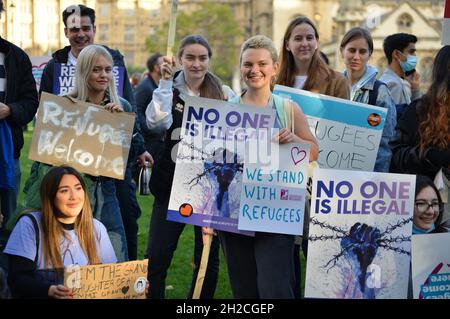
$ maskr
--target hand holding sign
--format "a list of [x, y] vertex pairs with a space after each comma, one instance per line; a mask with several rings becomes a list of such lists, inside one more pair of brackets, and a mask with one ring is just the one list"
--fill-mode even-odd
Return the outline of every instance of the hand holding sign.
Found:
[[163, 57], [164, 63], [160, 66], [162, 78], [165, 80], [172, 80], [175, 69], [175, 58], [171, 56], [165, 56]]

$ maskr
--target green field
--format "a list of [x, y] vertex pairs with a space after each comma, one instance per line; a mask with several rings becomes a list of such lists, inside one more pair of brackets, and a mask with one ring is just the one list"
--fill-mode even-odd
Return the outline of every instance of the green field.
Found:
[[[186, 298], [191, 283], [193, 264], [193, 251], [194, 235], [192, 225], [187, 225], [179, 240], [178, 247], [171, 264], [166, 282], [166, 297], [183, 299]], [[141, 218], [139, 220], [138, 247], [138, 258], [143, 259], [147, 243], [147, 239], [153, 199], [152, 195], [146, 196], [137, 195], [142, 212]], [[221, 251], [221, 256], [219, 280], [214, 298], [232, 298], [232, 295], [227, 272], [226, 265]], [[24, 133], [25, 143], [21, 157], [21, 167], [22, 171], [21, 190], [23, 186], [29, 175], [32, 163], [28, 158], [28, 153], [32, 135], [32, 131], [30, 129]], [[305, 270], [303, 256], [302, 255], [302, 269]], [[18, 201], [23, 201], [23, 194], [22, 192]], [[304, 285], [304, 270], [302, 276], [302, 282]]]

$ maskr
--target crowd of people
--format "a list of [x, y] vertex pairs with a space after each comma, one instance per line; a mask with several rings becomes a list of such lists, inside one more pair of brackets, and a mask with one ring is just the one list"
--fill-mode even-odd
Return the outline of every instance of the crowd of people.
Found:
[[[276, 139], [280, 144], [295, 142], [309, 144], [309, 161], [317, 160], [319, 152], [318, 143], [300, 106], [272, 93], [273, 85], [277, 84], [385, 108], [387, 114], [374, 168], [375, 172], [417, 174], [415, 207], [413, 217], [413, 235], [450, 231], [450, 206], [448, 202], [450, 179], [450, 45], [443, 46], [434, 59], [431, 87], [424, 94], [420, 90], [420, 76], [415, 70], [418, 62], [415, 45], [418, 40], [414, 35], [402, 33], [392, 34], [385, 38], [383, 46], [388, 65], [380, 77], [377, 68], [368, 64], [374, 49], [372, 37], [367, 29], [356, 27], [347, 31], [340, 44], [340, 55], [345, 66], [342, 72], [331, 69], [321, 51], [318, 30], [308, 17], [297, 17], [288, 24], [279, 51], [271, 39], [262, 35], [253, 36], [242, 44], [239, 69], [246, 88], [241, 92], [235, 92], [210, 71], [213, 49], [202, 35], [190, 35], [181, 40], [176, 58], [154, 53], [147, 61], [148, 72], [141, 79], [135, 76], [129, 82], [124, 59], [120, 52], [94, 43], [96, 30], [94, 9], [78, 4], [79, 17], [70, 10], [64, 10], [62, 16], [69, 45], [55, 52], [43, 71], [39, 93], [32, 75], [30, 59], [23, 50], [0, 37], [0, 243], [2, 266], [0, 270], [0, 297], [29, 298], [72, 298], [72, 290], [63, 285], [62, 269], [70, 264], [87, 265], [137, 260], [138, 217], [142, 214], [136, 196], [136, 174], [143, 165], [154, 165], [149, 187], [154, 199], [151, 217], [146, 254], [150, 261], [148, 265], [148, 298], [164, 298], [167, 273], [185, 224], [166, 220], [175, 168], [172, 153], [180, 139], [171, 138], [181, 126], [186, 96], [195, 96], [264, 108], [272, 108], [276, 113], [275, 128], [280, 129]], [[34, 161], [24, 189], [26, 214], [18, 203], [21, 176], [20, 157], [24, 141], [22, 128], [34, 119], [42, 92], [55, 93], [54, 80], [55, 70], [61, 63], [76, 67], [73, 91], [65, 96], [101, 106], [113, 113], [128, 112], [136, 115], [130, 150], [123, 180], [79, 173], [69, 166], [54, 166]], [[204, 235], [214, 235], [200, 298], [214, 298], [219, 272], [219, 250], [223, 247], [233, 298], [300, 298], [300, 252], [307, 256], [307, 226], [301, 243], [292, 235], [258, 232], [252, 237], [195, 226], [194, 266], [188, 298], [192, 297], [201, 259]], [[124, 68], [123, 91], [119, 97], [113, 73], [114, 66]], [[434, 185], [436, 178], [444, 186], [441, 190]], [[292, 119], [284, 116], [292, 111]], [[0, 1], [0, 13], [4, 2]]]

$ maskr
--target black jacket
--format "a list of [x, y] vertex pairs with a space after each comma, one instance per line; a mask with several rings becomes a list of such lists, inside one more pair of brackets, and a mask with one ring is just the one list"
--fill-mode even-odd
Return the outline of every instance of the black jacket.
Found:
[[[63, 64], [67, 63], [69, 53], [71, 49], [71, 46], [67, 46], [62, 49], [58, 50], [52, 54], [52, 58], [47, 64], [43, 71], [40, 86], [39, 95], [43, 92], [53, 93], [53, 85], [54, 69], [55, 63], [59, 63]], [[128, 76], [123, 57], [119, 51], [111, 49], [105, 46], [113, 58], [113, 62], [114, 66], [124, 67], [123, 97], [130, 103], [132, 107], [134, 112], [136, 112], [136, 108], [135, 101], [130, 82], [128, 80]]]
[[419, 174], [425, 175], [433, 179], [437, 173], [442, 168], [448, 168], [450, 164], [450, 144], [445, 151], [431, 147], [425, 149], [422, 157], [419, 156], [419, 132], [420, 114], [423, 113], [423, 99], [421, 98], [412, 102], [407, 108], [405, 112], [397, 124], [396, 131], [394, 136], [390, 143], [393, 155], [392, 156], [390, 172], [398, 173]]
[[9, 106], [11, 113], [6, 119], [9, 123], [11, 127], [14, 147], [14, 158], [18, 159], [24, 143], [23, 134], [23, 127], [33, 119], [36, 113], [38, 106], [38, 98], [35, 81], [32, 72], [32, 66], [29, 57], [22, 49], [0, 37], [0, 52], [5, 53], [5, 64], [7, 80], [6, 94], [5, 99], [5, 104]]
[[138, 119], [140, 124], [142, 134], [146, 142], [152, 140], [163, 140], [164, 134], [160, 132], [155, 132], [151, 130], [147, 127], [146, 121], [146, 117], [145, 112], [148, 106], [152, 99], [153, 92], [158, 86], [154, 81], [150, 75], [147, 75], [140, 83], [135, 90], [135, 98], [136, 102]]

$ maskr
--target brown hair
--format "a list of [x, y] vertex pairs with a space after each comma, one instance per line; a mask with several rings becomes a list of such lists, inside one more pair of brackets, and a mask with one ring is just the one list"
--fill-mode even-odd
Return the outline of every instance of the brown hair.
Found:
[[359, 27], [357, 27], [350, 29], [344, 36], [340, 45], [340, 49], [344, 49], [347, 44], [352, 41], [355, 40], [362, 38], [366, 40], [369, 49], [370, 55], [373, 53], [373, 41], [371, 35], [369, 31], [363, 28]]
[[[290, 22], [285, 32], [281, 49], [280, 60], [280, 69], [278, 74], [277, 83], [283, 85], [290, 86], [294, 85], [296, 71], [295, 62], [292, 52], [289, 51], [285, 48], [295, 27], [303, 23], [308, 24], [313, 28], [316, 40], [319, 41], [319, 35], [317, 29], [313, 23], [308, 17], [300, 16]], [[319, 73], [326, 78], [331, 78], [334, 76], [332, 71], [320, 56], [319, 46], [314, 52], [307, 74], [307, 79], [304, 86], [304, 90], [310, 90], [313, 88], [317, 81]]]
[[70, 166], [52, 167], [47, 174], [43, 178], [40, 189], [42, 219], [43, 259], [44, 263], [47, 268], [59, 269], [63, 268], [63, 263], [60, 244], [61, 240], [65, 235], [64, 231], [57, 218], [58, 211], [55, 205], [55, 199], [61, 181], [64, 175], [73, 175], [78, 179], [85, 193], [85, 201], [82, 209], [75, 222], [75, 229], [80, 245], [90, 264], [99, 264], [100, 260], [97, 249], [95, 232], [93, 224], [93, 217], [91, 208], [84, 181], [79, 172]]
[[[200, 96], [207, 98], [225, 100], [225, 96], [222, 89], [222, 81], [215, 75], [211, 72], [207, 71], [200, 87]], [[194, 44], [198, 44], [206, 48], [208, 52], [208, 56], [211, 60], [212, 55], [212, 51], [210, 46], [207, 40], [203, 36], [199, 35], [189, 35], [181, 40], [180, 46], [178, 52], [178, 58], [180, 61], [186, 46]]]
[[435, 147], [439, 149], [445, 149], [449, 147], [450, 141], [450, 44], [441, 48], [437, 54], [433, 66], [432, 83], [428, 91], [423, 98], [423, 108], [420, 112], [419, 137], [420, 135], [419, 146], [421, 156], [423, 156], [424, 152], [427, 147]]

